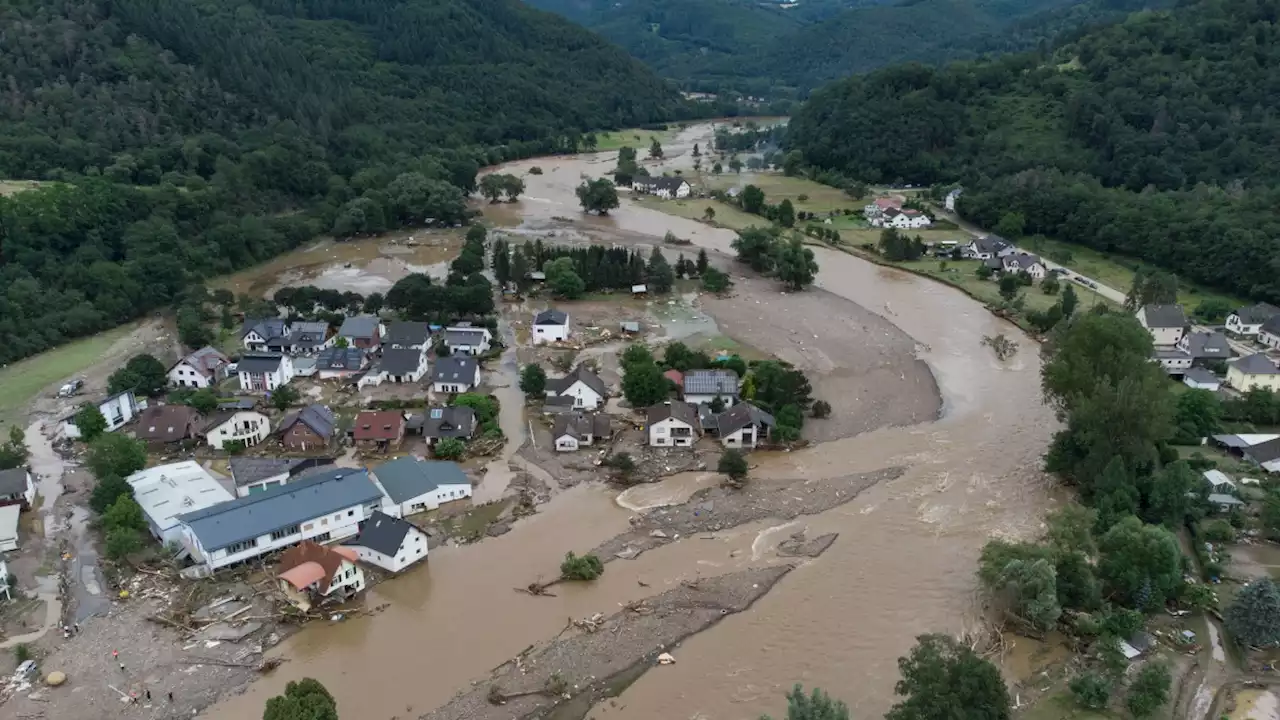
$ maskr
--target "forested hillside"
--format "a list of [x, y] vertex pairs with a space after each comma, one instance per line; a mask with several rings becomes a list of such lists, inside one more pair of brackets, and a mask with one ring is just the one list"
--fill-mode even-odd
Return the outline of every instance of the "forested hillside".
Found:
[[58, 3], [10, 0], [0, 7], [0, 178], [60, 181], [0, 201], [0, 363], [130, 319], [172, 301], [189, 282], [268, 258], [337, 226], [346, 234], [375, 231], [388, 225], [462, 220], [463, 194], [472, 191], [480, 165], [575, 147], [586, 130], [641, 125], [688, 113], [674, 89], [616, 47], [560, 18], [511, 0], [70, 0]]
[[1196, 0], [1169, 12], [1136, 14], [1122, 24], [1090, 32], [1049, 52], [1017, 55], [935, 69], [906, 65], [842, 81], [818, 91], [791, 122], [789, 138], [809, 164], [871, 182], [964, 183], [961, 212], [990, 228], [1007, 212], [1024, 216], [1026, 230], [1147, 260], [1196, 281], [1262, 299], [1280, 301], [1280, 122], [1275, 115], [1280, 98], [1280, 0]]
[[1119, 19], [1126, 10], [1168, 4], [1170, 0], [824, 0], [788, 6], [754, 0], [528, 0], [533, 4], [565, 15], [613, 40], [663, 75], [679, 80], [689, 89], [713, 92], [731, 90], [761, 95], [798, 94], [840, 77], [908, 60], [935, 62], [987, 52], [1026, 49], [1068, 28]]

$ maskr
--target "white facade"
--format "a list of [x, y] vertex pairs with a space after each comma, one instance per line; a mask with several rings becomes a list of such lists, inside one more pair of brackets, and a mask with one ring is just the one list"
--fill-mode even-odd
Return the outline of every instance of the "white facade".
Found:
[[720, 437], [721, 444], [728, 448], [754, 448], [760, 440], [761, 431], [756, 426], [750, 425]]
[[1205, 379], [1201, 379], [1197, 376], [1192, 375], [1188, 375], [1183, 378], [1183, 384], [1194, 389], [1200, 389], [1215, 392], [1221, 388], [1221, 381], [1216, 378], [1211, 381]]
[[1157, 350], [1154, 358], [1161, 366], [1165, 371], [1174, 374], [1178, 374], [1190, 368], [1192, 364], [1192, 359], [1190, 354], [1175, 350]]
[[445, 329], [445, 343], [449, 350], [451, 355], [469, 355], [473, 356], [482, 354], [491, 349], [492, 335], [487, 328], [479, 327], [451, 327]]
[[953, 212], [956, 210], [956, 205], [959, 198], [962, 194], [962, 189], [958, 188], [949, 192], [944, 199], [944, 205], [947, 210]]
[[[348, 542], [346, 547], [355, 550], [360, 561], [372, 564], [392, 573], [398, 573], [417, 562], [427, 559], [429, 553], [428, 536], [416, 527], [408, 524], [398, 546], [391, 555], [385, 553], [392, 548], [375, 549], [360, 543], [366, 538], [364, 534], [371, 531], [370, 525], [380, 521], [376, 516], [367, 523], [361, 537]], [[389, 518], [382, 518], [381, 522], [388, 522]], [[390, 522], [404, 522], [399, 520]]]
[[732, 394], [727, 393], [717, 394], [692, 394], [686, 393], [684, 396], [685, 401], [695, 406], [704, 404], [709, 405], [718, 397], [722, 400], [726, 409], [733, 406], [738, 401], [738, 397], [736, 393]]
[[268, 533], [238, 544], [211, 552], [206, 552], [194, 532], [183, 524], [183, 543], [190, 551], [195, 560], [203, 564], [210, 570], [214, 570], [282, 549], [308, 539], [323, 543], [352, 536], [359, 532], [359, 524], [365, 520], [372, 511], [382, 509], [378, 504], [371, 508], [362, 504], [357, 504], [314, 518], [299, 525], [299, 532], [283, 535], [276, 533]]
[[1280, 350], [1280, 333], [1273, 333], [1264, 331], [1259, 333], [1257, 337], [1258, 342], [1272, 349]]
[[218, 378], [208, 377], [184, 360], [175, 365], [168, 373], [168, 379], [170, 384], [177, 387], [202, 388], [207, 388], [216, 384]]
[[570, 335], [570, 320], [566, 313], [564, 324], [536, 324], [533, 326], [532, 341], [534, 345], [554, 342], [559, 342], [567, 340]]
[[388, 503], [385, 512], [396, 517], [401, 517], [437, 509], [443, 504], [471, 497], [472, 493], [472, 486], [468, 483], [452, 483], [440, 485], [430, 491], [408, 499], [399, 504]]
[[[889, 228], [906, 229], [917, 229], [929, 227], [933, 222], [926, 214], [917, 212], [909, 214], [905, 212], [899, 212], [897, 213], [885, 213], [880, 220], [880, 226]], [[875, 221], [871, 225], [876, 226]]]
[[[131, 390], [110, 397], [98, 403], [97, 407], [107, 421], [106, 432], [113, 432], [134, 419], [146, 406], [145, 402], [139, 403]], [[62, 428], [64, 435], [69, 438], [76, 439], [80, 438], [81, 434], [75, 423], [74, 415], [63, 421]]]
[[0, 506], [0, 552], [14, 551], [19, 548], [18, 535], [18, 527], [21, 508], [17, 505]]
[[182, 525], [178, 519], [180, 515], [205, 509], [234, 499], [233, 495], [196, 461], [184, 461], [150, 468], [132, 474], [126, 480], [133, 489], [133, 495], [147, 519], [150, 532], [164, 544], [181, 543], [183, 536]]
[[281, 355], [278, 366], [273, 371], [261, 372], [239, 372], [241, 390], [245, 392], [257, 392], [270, 391], [287, 384], [293, 379], [294, 375], [292, 360], [288, 355]]
[[428, 370], [428, 357], [424, 348], [417, 348], [419, 351], [417, 357], [418, 361], [418, 365], [413, 369], [407, 373], [399, 374], [394, 374], [381, 368], [378, 374], [382, 375], [385, 381], [399, 383], [417, 383], [425, 376]]
[[1159, 346], [1169, 346], [1176, 345], [1183, 337], [1186, 329], [1182, 326], [1174, 327], [1160, 326], [1162, 327], [1152, 327], [1148, 321], [1145, 308], [1141, 308], [1137, 313], [1137, 317], [1140, 323], [1151, 335], [1153, 339], [1153, 344]]
[[697, 432], [690, 424], [673, 417], [669, 417], [649, 425], [648, 432], [650, 445], [662, 447], [688, 447], [693, 445], [697, 438]]
[[590, 445], [590, 443], [582, 443], [573, 433], [566, 433], [554, 439], [556, 450], [560, 452], [570, 452], [577, 451], [581, 445]]
[[36, 489], [33, 477], [29, 469], [25, 467], [21, 467], [5, 471], [0, 471], [4, 474], [21, 474], [23, 479], [22, 489], [6, 495], [0, 497], [0, 503], [25, 503], [25, 507], [30, 508], [34, 502], [36, 494]]
[[574, 399], [573, 408], [583, 410], [596, 410], [604, 401], [604, 397], [579, 379], [562, 392], [546, 391], [546, 397], [559, 397], [568, 396]]
[[442, 394], [467, 392], [480, 384], [481, 373], [477, 364], [472, 378], [463, 378], [438, 381], [433, 383], [433, 388], [434, 392]]
[[290, 471], [285, 471], [275, 475], [260, 479], [248, 484], [242, 485], [236, 487], [236, 493], [238, 497], [245, 497], [257, 492], [261, 492], [276, 486], [287, 484], [290, 477]]
[[205, 431], [207, 444], [216, 449], [222, 449], [227, 442], [244, 441], [246, 446], [253, 446], [265, 440], [270, 434], [270, 422], [268, 417], [256, 411], [244, 410], [237, 412], [220, 424]]
[[1234, 334], [1248, 336], [1253, 336], [1258, 334], [1261, 328], [1262, 322], [1253, 323], [1245, 322], [1238, 313], [1234, 312], [1226, 317], [1225, 327], [1226, 331]]

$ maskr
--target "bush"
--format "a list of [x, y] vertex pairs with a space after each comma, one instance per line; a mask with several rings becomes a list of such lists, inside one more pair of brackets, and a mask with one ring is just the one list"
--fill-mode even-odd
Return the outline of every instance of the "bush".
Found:
[[1141, 668], [1130, 685], [1126, 704], [1131, 713], [1137, 718], [1144, 718], [1152, 716], [1167, 702], [1171, 680], [1171, 674], [1168, 664], [1160, 661], [1151, 661]]
[[547, 377], [544, 369], [538, 363], [532, 363], [525, 366], [521, 372], [519, 384], [522, 392], [528, 397], [543, 397], [545, 390]]
[[529, 175], [542, 175], [543, 171], [541, 167], [537, 166], [534, 166], [529, 169]]
[[819, 400], [814, 402], [811, 409], [811, 413], [814, 418], [821, 419], [829, 417], [831, 410], [830, 404], [825, 401]]
[[1069, 687], [1077, 703], [1083, 708], [1091, 710], [1104, 710], [1108, 704], [1112, 690], [1112, 684], [1110, 680], [1096, 672], [1088, 672], [1075, 678], [1069, 683]]
[[728, 476], [732, 484], [739, 488], [747, 476], [749, 468], [746, 458], [740, 451], [733, 449], [728, 449], [720, 458], [718, 464], [718, 472]]
[[598, 556], [589, 553], [583, 556], [578, 556], [570, 550], [566, 555], [560, 567], [562, 578], [567, 580], [586, 581], [594, 580], [603, 574], [604, 567]]
[[499, 408], [497, 400], [491, 396], [474, 393], [464, 393], [457, 396], [454, 400], [454, 405], [472, 408], [475, 413], [477, 422], [483, 424], [496, 419], [498, 414]]
[[1201, 536], [1207, 541], [1215, 543], [1224, 543], [1233, 542], [1236, 537], [1236, 531], [1229, 521], [1217, 519], [1205, 523], [1201, 528]]
[[22, 643], [15, 646], [14, 651], [14, 656], [17, 663], [20, 664], [31, 659], [32, 656], [30, 648], [27, 644]]
[[139, 551], [142, 547], [142, 538], [139, 532], [130, 528], [120, 527], [108, 531], [106, 535], [106, 553], [110, 559], [119, 560]]
[[433, 451], [434, 457], [445, 460], [456, 460], [462, 457], [465, 453], [466, 447], [462, 440], [455, 438], [444, 438], [435, 444]]

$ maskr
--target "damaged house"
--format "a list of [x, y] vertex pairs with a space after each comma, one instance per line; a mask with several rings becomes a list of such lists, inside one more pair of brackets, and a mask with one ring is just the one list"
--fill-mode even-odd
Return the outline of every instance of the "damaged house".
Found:
[[363, 590], [365, 585], [364, 571], [355, 563], [359, 555], [354, 549], [343, 546], [326, 547], [307, 540], [282, 553], [277, 570], [278, 587], [289, 601], [304, 612], [328, 599], [345, 599]]

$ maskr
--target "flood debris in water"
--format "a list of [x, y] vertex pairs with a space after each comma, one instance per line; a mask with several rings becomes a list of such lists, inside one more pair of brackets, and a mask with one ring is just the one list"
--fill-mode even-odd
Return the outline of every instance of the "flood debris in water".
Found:
[[614, 679], [626, 675], [632, 682], [684, 639], [710, 627], [725, 617], [746, 610], [794, 568], [790, 564], [689, 581], [652, 598], [631, 603], [606, 618], [598, 614], [579, 624], [570, 621], [563, 633], [547, 643], [532, 647], [494, 669], [490, 676], [435, 711], [420, 716], [420, 720], [504, 720], [545, 716], [568, 703], [583, 709], [577, 714], [554, 713], [557, 718], [581, 718], [597, 699], [619, 691]]
[[805, 557], [814, 558], [819, 556], [834, 543], [838, 535], [837, 533], [829, 533], [810, 539], [806, 537], [806, 531], [802, 530], [793, 534], [786, 540], [777, 545], [777, 555], [784, 557]]
[[743, 490], [720, 487], [703, 488], [681, 504], [659, 508], [632, 519], [632, 530], [604, 543], [592, 551], [607, 562], [616, 558], [631, 559], [645, 552], [693, 534], [726, 530], [767, 518], [789, 520], [799, 516], [817, 514], [853, 500], [862, 492], [881, 482], [899, 477], [906, 470], [901, 467], [892, 467], [873, 472], [816, 480], [801, 478], [777, 480], [750, 480]]

